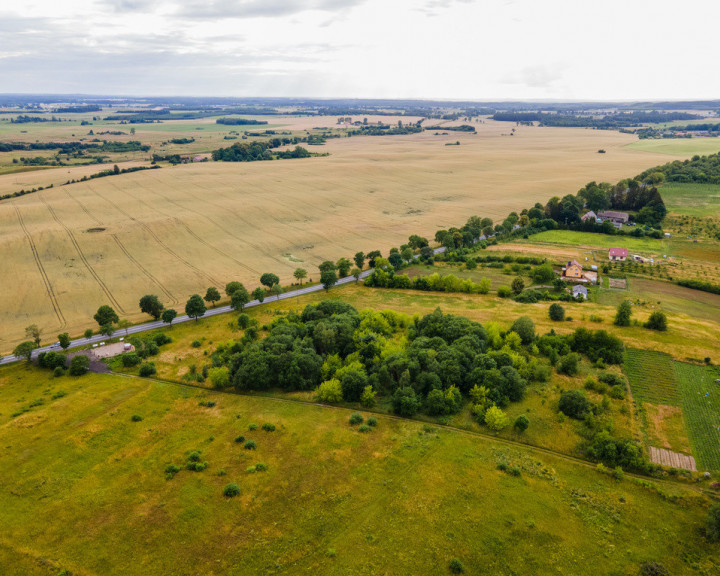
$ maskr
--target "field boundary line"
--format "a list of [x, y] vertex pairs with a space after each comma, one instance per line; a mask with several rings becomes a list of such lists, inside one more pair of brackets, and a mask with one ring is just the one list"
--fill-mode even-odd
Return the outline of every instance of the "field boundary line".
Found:
[[47, 293], [54, 311], [60, 323], [60, 328], [66, 327], [67, 323], [61, 309], [48, 275], [41, 261], [33, 239], [26, 227], [19, 209], [15, 203], [13, 203], [20, 225], [30, 245], [31, 251], [46, 288]]

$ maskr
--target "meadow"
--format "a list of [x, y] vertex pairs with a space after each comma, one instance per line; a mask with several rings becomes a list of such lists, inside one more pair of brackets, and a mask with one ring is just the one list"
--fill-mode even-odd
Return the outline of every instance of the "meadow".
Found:
[[663, 199], [669, 211], [674, 215], [682, 215], [704, 217], [720, 217], [720, 186], [711, 184], [685, 183], [667, 182], [660, 189]]
[[720, 138], [675, 138], [673, 139], [642, 139], [628, 144], [628, 148], [649, 153], [689, 157], [696, 155], [705, 155], [715, 153], [720, 151]]
[[629, 236], [614, 236], [584, 232], [578, 232], [567, 230], [549, 230], [531, 236], [522, 242], [532, 243], [570, 245], [608, 249], [612, 247], [626, 248], [630, 251], [648, 254], [668, 254], [671, 247], [666, 239], [661, 240], [644, 237], [640, 238]]
[[[142, 318], [136, 303], [144, 293], [157, 293], [167, 306], [182, 307], [190, 294], [237, 279], [254, 288], [262, 272], [273, 271], [288, 285], [295, 267], [302, 266], [312, 275], [320, 262], [374, 249], [386, 251], [416, 233], [432, 236], [438, 228], [462, 224], [471, 213], [496, 219], [558, 193], [573, 193], [589, 179], [613, 181], [666, 159], [624, 148], [631, 136], [608, 131], [520, 127], [513, 137], [503, 136], [506, 126], [488, 121], [478, 125], [478, 134], [427, 132], [412, 136], [358, 137], [331, 140], [316, 150], [330, 153], [329, 157], [245, 164], [197, 163], [117, 176], [55, 188], [0, 203], [0, 243], [7, 273], [0, 280], [2, 294], [10, 295], [0, 307], [0, 350], [8, 353], [23, 337], [23, 328], [32, 322], [42, 326], [49, 337], [66, 330], [75, 335], [94, 325], [91, 317], [100, 304], [110, 304], [124, 317], [136, 322]], [[14, 192], [16, 181], [29, 188], [29, 175], [37, 175], [39, 185], [47, 185], [46, 176], [60, 181], [102, 168], [94, 166], [0, 175], [0, 186]], [[318, 125], [319, 118], [299, 118], [287, 128]], [[159, 124], [146, 131], [140, 124], [135, 137], [144, 143]], [[58, 125], [45, 128], [50, 135], [74, 128]], [[460, 141], [462, 146], [444, 147], [449, 138]], [[170, 135], [155, 131], [158, 140]], [[597, 154], [598, 147], [609, 153]]]
[[[636, 574], [643, 562], [660, 562], [673, 574], [712, 574], [720, 564], [719, 551], [700, 536], [709, 499], [691, 486], [657, 481], [618, 480], [588, 465], [492, 439], [412, 421], [379, 416], [377, 426], [363, 434], [347, 423], [351, 410], [206, 391], [156, 381], [110, 375], [51, 378], [45, 372], [21, 365], [0, 369], [0, 437], [6, 449], [0, 465], [0, 488], [9, 495], [0, 509], [0, 559], [7, 575], [54, 576], [63, 570], [73, 574], [196, 574], [221, 575], [317, 573], [330, 574], [448, 573], [449, 561], [456, 557], [469, 573], [532, 575], [549, 573], [584, 574], [590, 561], [598, 574]], [[184, 465], [196, 458], [209, 464], [203, 471], [191, 471]], [[228, 483], [237, 483], [240, 495], [230, 498], [222, 495]], [[241, 435], [256, 442], [256, 450], [247, 450], [235, 439]], [[275, 432], [261, 430], [263, 423], [274, 424]], [[506, 464], [514, 474], [497, 469]], [[29, 410], [13, 417], [20, 406]]]

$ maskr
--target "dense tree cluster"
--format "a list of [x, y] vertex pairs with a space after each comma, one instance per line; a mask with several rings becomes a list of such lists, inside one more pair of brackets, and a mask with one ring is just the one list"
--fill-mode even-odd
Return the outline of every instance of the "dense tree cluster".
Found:
[[543, 126], [568, 127], [588, 127], [600, 129], [614, 129], [624, 127], [633, 127], [649, 123], [662, 123], [680, 120], [690, 120], [702, 118], [700, 116], [684, 112], [633, 111], [612, 114], [596, 115], [587, 114], [583, 115], [539, 112], [497, 112], [492, 116], [492, 120], [521, 123], [538, 122]]
[[280, 146], [284, 143], [279, 139], [268, 141], [238, 142], [227, 148], [221, 148], [212, 152], [212, 159], [216, 161], [235, 162], [242, 162], [263, 161], [272, 160], [276, 158], [282, 159], [301, 158], [305, 158], [312, 155], [305, 148], [298, 146], [291, 150], [273, 153], [271, 150]]
[[660, 173], [663, 175], [665, 180], [670, 182], [703, 183], [720, 184], [720, 153], [703, 156], [694, 156], [690, 159], [682, 161], [675, 161], [649, 169], [639, 175], [636, 179], [644, 181], [653, 174]]

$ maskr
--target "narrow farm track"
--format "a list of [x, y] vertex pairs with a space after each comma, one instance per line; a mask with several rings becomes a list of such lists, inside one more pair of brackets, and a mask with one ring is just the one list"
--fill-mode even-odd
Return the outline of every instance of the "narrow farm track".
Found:
[[45, 285], [47, 293], [57, 318], [60, 323], [60, 328], [64, 328], [67, 324], [66, 320], [63, 314], [47, 273], [41, 262], [35, 243], [26, 227], [20, 211], [16, 204], [12, 203], [14, 208], [19, 222], [25, 236], [28, 241], [36, 264]]
[[[596, 469], [597, 465], [587, 460], [547, 448], [499, 437], [479, 431], [467, 430], [457, 427], [397, 416], [392, 414], [378, 413], [365, 409], [360, 411], [371, 413], [382, 418], [404, 422], [425, 423], [435, 428], [490, 441], [512, 447], [519, 448], [535, 453], [548, 455], [592, 469]], [[299, 404], [318, 407], [331, 410], [342, 411], [350, 414], [358, 411], [358, 409], [332, 405], [292, 398], [279, 398], [274, 396], [259, 394], [248, 394], [231, 390], [221, 390], [168, 379], [154, 378], [144, 378], [134, 375], [113, 373], [113, 375], [128, 378], [154, 381], [181, 387], [189, 388], [214, 394], [256, 398], [262, 398], [269, 401], [290, 404]], [[716, 500], [720, 500], [720, 494], [697, 485], [683, 484], [669, 480], [655, 478], [627, 472], [623, 472], [626, 476], [671, 487], [685, 487], [711, 497]]]
[[200, 277], [210, 281], [214, 285], [222, 285], [222, 283], [210, 276], [183, 258], [164, 243], [150, 227], [141, 221], [133, 217], [122, 209], [114, 202], [96, 192], [99, 197], [111, 205], [119, 212], [131, 221], [138, 225], [150, 235], [160, 247], [173, 257], [195, 273]]
[[65, 230], [75, 249], [78, 255], [88, 271], [113, 305], [123, 313], [128, 313], [114, 296], [107, 286], [94, 269], [87, 259], [72, 231], [62, 222], [53, 209], [40, 193], [39, 197], [50, 213], [55, 222]]
[[102, 221], [92, 214], [90, 212], [85, 205], [76, 198], [70, 194], [69, 190], [66, 189], [64, 190], [69, 199], [70, 199], [76, 203], [90, 219], [94, 221], [96, 225], [100, 226], [104, 225]]
[[138, 261], [136, 260], [119, 239], [116, 234], [111, 234], [111, 236], [120, 249], [133, 264], [149, 279], [160, 288], [160, 289], [168, 298], [172, 305], [177, 305], [179, 301], [169, 290]]

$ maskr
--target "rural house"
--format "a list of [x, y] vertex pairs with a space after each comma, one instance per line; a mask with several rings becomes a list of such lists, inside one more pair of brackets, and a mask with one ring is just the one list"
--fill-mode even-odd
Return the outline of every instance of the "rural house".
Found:
[[627, 213], [611, 211], [603, 211], [598, 214], [598, 218], [602, 219], [603, 221], [608, 220], [615, 224], [623, 225], [628, 223], [629, 219], [629, 214]]
[[588, 299], [588, 294], [587, 289], [585, 286], [581, 285], [576, 285], [572, 287], [572, 294], [574, 298], [577, 298], [580, 294], [584, 299]]
[[562, 276], [567, 279], [571, 279], [580, 280], [582, 277], [583, 270], [582, 266], [579, 262], [575, 260], [571, 260], [563, 270]]
[[597, 216], [594, 211], [591, 210], [585, 214], [581, 217], [581, 221], [585, 222], [586, 221], [590, 220], [595, 221], [597, 220]]
[[627, 249], [623, 248], [610, 248], [609, 253], [609, 261], [625, 261], [627, 257], [628, 253]]
[[597, 272], [593, 271], [585, 271], [580, 263], [574, 259], [568, 262], [567, 266], [562, 269], [561, 278], [563, 280], [571, 282], [590, 283], [595, 284], [597, 281]]

